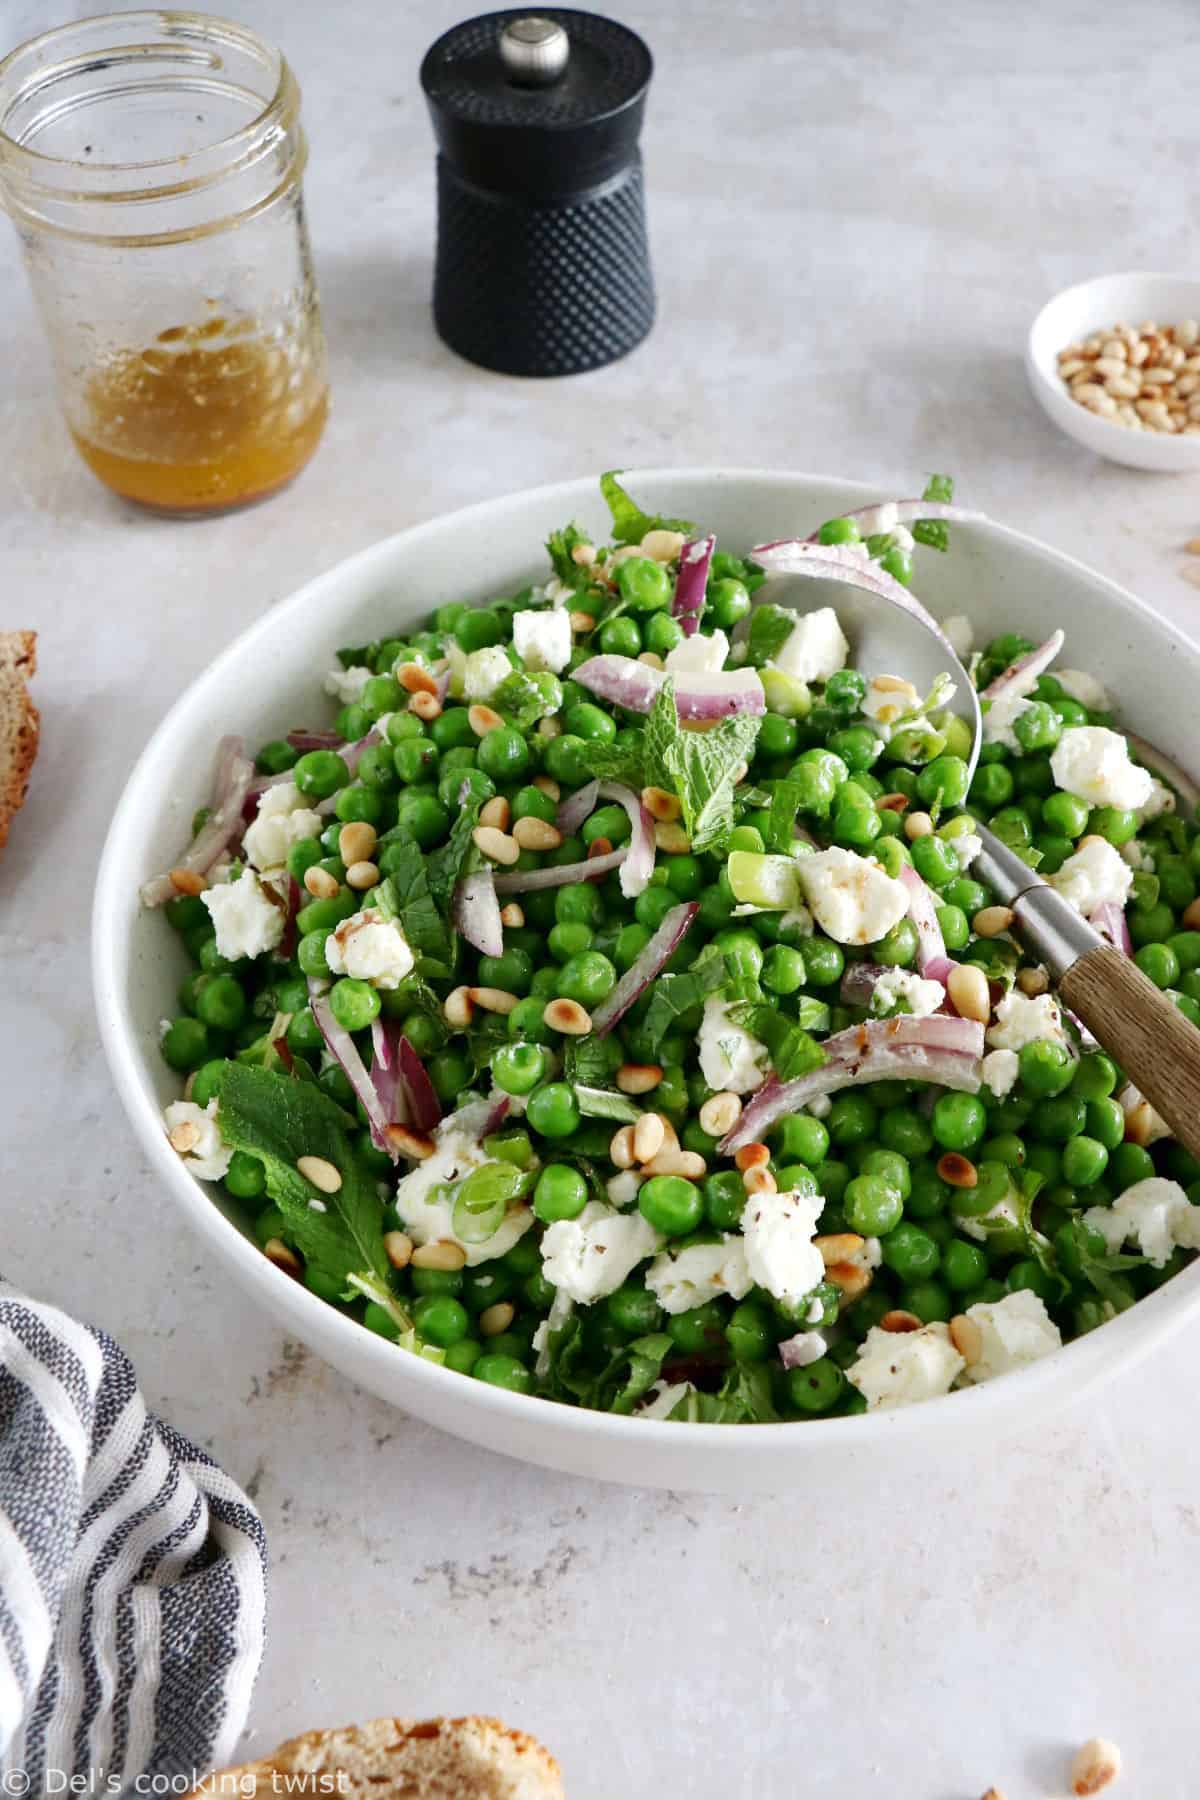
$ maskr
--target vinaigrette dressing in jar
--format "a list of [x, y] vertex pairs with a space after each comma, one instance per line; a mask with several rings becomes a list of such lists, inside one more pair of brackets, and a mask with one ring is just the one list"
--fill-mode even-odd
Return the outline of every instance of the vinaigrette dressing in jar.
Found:
[[26, 44], [0, 64], [0, 195], [14, 220], [56, 364], [60, 397], [74, 443], [90, 469], [119, 496], [161, 512], [194, 516], [251, 503], [275, 492], [303, 469], [321, 438], [328, 406], [325, 354], [300, 187], [306, 155], [296, 82], [281, 54], [241, 27], [198, 14], [138, 11], [62, 27]]

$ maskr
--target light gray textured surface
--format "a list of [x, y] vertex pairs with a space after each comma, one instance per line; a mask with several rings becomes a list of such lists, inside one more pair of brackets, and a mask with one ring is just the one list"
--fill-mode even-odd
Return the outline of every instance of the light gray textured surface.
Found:
[[[1200, 1455], [1192, 1420], [1200, 1326], [1046, 1435], [897, 1488], [885, 1467], [860, 1491], [811, 1490], [753, 1504], [632, 1493], [540, 1474], [460, 1445], [367, 1399], [246, 1312], [149, 1182], [98, 1053], [88, 982], [88, 892], [107, 817], [135, 753], [170, 701], [240, 626], [315, 571], [398, 526], [491, 493], [612, 464], [759, 463], [863, 476], [896, 493], [933, 467], [957, 472], [963, 498], [1101, 566], [1185, 626], [1198, 607], [1179, 549], [1200, 527], [1196, 485], [1098, 464], [1054, 434], [1025, 391], [1019, 358], [1031, 312], [1058, 285], [1111, 267], [1183, 267], [1190, 239], [1197, 14], [1182, 1], [1116, 10], [1052, 0], [1027, 20], [983, 0], [958, 5], [656, 5], [625, 11], [659, 57], [645, 144], [661, 309], [654, 337], [624, 364], [568, 383], [524, 384], [471, 370], [440, 348], [429, 327], [432, 153], [415, 74], [421, 51], [466, 6], [243, 0], [240, 17], [283, 43], [304, 84], [312, 150], [308, 198], [332, 356], [335, 410], [320, 457], [293, 490], [254, 512], [196, 526], [159, 522], [120, 509], [77, 464], [54, 412], [46, 363], [10, 235], [0, 241], [0, 310], [7, 342], [0, 396], [1, 624], [39, 628], [44, 741], [31, 795], [0, 868], [0, 945], [4, 974], [3, 1268], [10, 1277], [115, 1331], [137, 1361], [150, 1399], [252, 1485], [274, 1550], [272, 1629], [247, 1754], [294, 1730], [384, 1711], [493, 1710], [539, 1734], [563, 1757], [571, 1800], [663, 1793], [782, 1800], [798, 1793], [970, 1800], [995, 1782], [1011, 1800], [1062, 1796], [1069, 1746], [1098, 1730], [1123, 1745], [1133, 1800], [1179, 1800], [1195, 1791], [1193, 1733]], [[63, 16], [45, 0], [7, 0], [4, 45]]]

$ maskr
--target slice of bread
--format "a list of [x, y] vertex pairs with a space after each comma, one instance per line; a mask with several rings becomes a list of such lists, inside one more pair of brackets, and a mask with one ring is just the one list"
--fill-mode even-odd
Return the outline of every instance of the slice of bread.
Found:
[[271, 1796], [279, 1793], [342, 1796], [350, 1800], [531, 1800], [565, 1800], [558, 1762], [534, 1739], [491, 1718], [470, 1716], [419, 1721], [385, 1718], [354, 1727], [310, 1732], [290, 1740], [262, 1760], [212, 1774], [193, 1793], [204, 1796]]
[[11, 820], [22, 806], [39, 743], [39, 715], [29, 696], [27, 683], [36, 671], [36, 633], [29, 631], [0, 632], [0, 849], [6, 844]]

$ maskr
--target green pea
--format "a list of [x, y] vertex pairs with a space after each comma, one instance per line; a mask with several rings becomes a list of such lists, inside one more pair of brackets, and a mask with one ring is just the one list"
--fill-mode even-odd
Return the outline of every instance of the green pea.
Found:
[[472, 1338], [464, 1338], [446, 1347], [444, 1366], [458, 1373], [468, 1375], [472, 1373], [483, 1352], [481, 1342]]
[[215, 1058], [203, 1063], [195, 1072], [193, 1080], [191, 1097], [194, 1103], [204, 1109], [217, 1094], [226, 1065], [225, 1059]]
[[787, 1375], [787, 1391], [792, 1406], [800, 1412], [814, 1417], [828, 1413], [843, 1399], [846, 1386], [845, 1374], [830, 1357], [825, 1356], [803, 1367], [790, 1370]]
[[573, 735], [585, 743], [611, 743], [616, 735], [617, 727], [612, 717], [592, 702], [582, 701], [566, 710], [563, 722], [567, 733]]
[[571, 787], [579, 787], [590, 779], [587, 758], [587, 744], [582, 736], [567, 731], [547, 743], [543, 756], [544, 763], [548, 774], [558, 782]]
[[413, 787], [402, 793], [397, 805], [397, 829], [408, 836], [422, 848], [430, 848], [444, 840], [451, 824], [451, 811], [432, 789]]
[[1135, 946], [1140, 947], [1150, 943], [1165, 942], [1176, 931], [1176, 921], [1170, 906], [1162, 900], [1148, 907], [1142, 907], [1136, 904], [1129, 907], [1126, 915], [1130, 936]]
[[264, 1193], [266, 1182], [264, 1165], [258, 1157], [236, 1150], [232, 1156], [224, 1179], [227, 1190], [233, 1197], [244, 1200], [255, 1199]]
[[210, 1058], [210, 1039], [207, 1025], [198, 1019], [181, 1016], [174, 1019], [162, 1035], [160, 1047], [163, 1058], [170, 1067], [182, 1073], [197, 1069]]
[[1180, 975], [1180, 965], [1175, 953], [1166, 942], [1152, 942], [1144, 945], [1135, 952], [1133, 960], [1144, 975], [1160, 989], [1171, 987], [1176, 983]]
[[684, 1354], [697, 1355], [722, 1352], [725, 1345], [725, 1317], [721, 1306], [713, 1300], [683, 1313], [667, 1317], [666, 1330], [674, 1343]]
[[647, 557], [637, 555], [624, 559], [617, 567], [617, 583], [620, 596], [630, 606], [639, 611], [652, 612], [669, 605], [673, 590], [672, 580], [665, 566]]
[[882, 1176], [858, 1175], [848, 1183], [845, 1193], [845, 1213], [852, 1230], [867, 1236], [882, 1236], [893, 1229], [900, 1221], [903, 1211], [903, 1196]]
[[446, 1294], [457, 1296], [462, 1293], [464, 1282], [463, 1270], [445, 1270], [414, 1268], [409, 1271], [413, 1290], [417, 1295]]
[[642, 625], [642, 636], [645, 649], [664, 657], [682, 642], [685, 634], [680, 623], [666, 612], [655, 612]]
[[961, 757], [943, 753], [929, 763], [920, 773], [917, 780], [917, 794], [928, 806], [938, 803], [946, 807], [960, 806], [966, 798], [968, 787], [968, 767]]
[[957, 1293], [965, 1292], [975, 1287], [986, 1278], [988, 1267], [988, 1256], [981, 1246], [956, 1237], [949, 1242], [941, 1253], [941, 1263], [940, 1274], [946, 1286]]
[[1160, 887], [1161, 898], [1179, 913], [1185, 911], [1195, 898], [1197, 891], [1196, 878], [1183, 857], [1160, 854], [1155, 861]]
[[418, 1299], [413, 1310], [413, 1321], [419, 1335], [428, 1342], [444, 1349], [467, 1339], [471, 1327], [470, 1317], [460, 1301], [448, 1295], [430, 1295]]
[[832, 1102], [826, 1122], [831, 1141], [840, 1147], [847, 1147], [868, 1142], [874, 1137], [878, 1116], [876, 1108], [864, 1094], [852, 1091], [838, 1094]]
[[900, 1296], [900, 1305], [903, 1310], [912, 1311], [924, 1324], [948, 1321], [957, 1308], [943, 1283], [931, 1280], [923, 1280], [904, 1286]]
[[966, 1093], [952, 1092], [942, 1094], [935, 1103], [931, 1120], [933, 1136], [944, 1149], [962, 1152], [969, 1149], [982, 1140], [987, 1129], [987, 1114], [983, 1104], [976, 1096]]
[[666, 886], [670, 891], [672, 905], [681, 900], [693, 900], [699, 895], [706, 883], [706, 875], [704, 865], [699, 857], [686, 853], [661, 856], [658, 865], [666, 870]]
[[871, 947], [870, 954], [872, 960], [885, 966], [910, 967], [915, 963], [920, 945], [915, 927], [910, 919], [904, 918], [883, 938]]
[[429, 1061], [428, 1072], [438, 1098], [444, 1103], [451, 1102], [470, 1085], [474, 1075], [474, 1066], [470, 1058], [461, 1051], [453, 1048], [448, 1048], [434, 1055]]
[[[652, 933], [642, 925], [635, 922], [622, 927], [613, 949], [612, 958], [617, 968], [623, 973], [628, 971], [651, 940]], [[586, 931], [587, 927], [559, 928], [554, 929], [567, 929]], [[578, 950], [573, 946], [567, 954], [576, 954]], [[551, 940], [552, 954], [558, 955]], [[554, 937], [553, 930], [550, 935], [552, 941]]]
[[582, 826], [580, 834], [585, 844], [589, 846], [599, 838], [606, 838], [614, 848], [628, 841], [631, 831], [628, 815], [621, 806], [612, 805], [598, 808]]
[[662, 1311], [654, 1297], [643, 1285], [628, 1282], [606, 1297], [605, 1310], [612, 1322], [623, 1332], [638, 1336], [656, 1331], [661, 1325]]
[[764, 987], [779, 995], [788, 995], [796, 992], [804, 985], [806, 977], [804, 958], [798, 950], [783, 944], [774, 944], [761, 959], [761, 979]]
[[969, 788], [969, 799], [973, 805], [981, 807], [989, 813], [1006, 804], [1012, 797], [1014, 786], [1013, 777], [1008, 767], [1000, 763], [986, 763], [979, 766]]
[[357, 909], [357, 895], [348, 889], [343, 889], [341, 893], [332, 899], [315, 900], [300, 909], [296, 916], [296, 927], [302, 937], [314, 932], [323, 931], [327, 933], [352, 915]]
[[578, 1128], [580, 1120], [579, 1108], [573, 1090], [568, 1084], [559, 1082], [546, 1084], [534, 1090], [529, 1099], [526, 1116], [531, 1127], [543, 1136], [554, 1139], [569, 1138]]
[[803, 953], [808, 984], [813, 987], [824, 988], [840, 982], [845, 966], [844, 954], [840, 946], [828, 938], [815, 933], [812, 938], [805, 941]]
[[653, 1176], [641, 1186], [638, 1196], [638, 1206], [643, 1217], [656, 1229], [669, 1236], [678, 1236], [694, 1230], [700, 1223], [704, 1213], [704, 1200], [700, 1189], [690, 1181], [680, 1176]]
[[1070, 1138], [1065, 1144], [1062, 1153], [1062, 1172], [1065, 1181], [1074, 1188], [1086, 1188], [1099, 1181], [1104, 1174], [1109, 1160], [1109, 1150], [1099, 1139], [1081, 1134]]
[[1019, 744], [1028, 752], [1051, 750], [1059, 741], [1063, 728], [1061, 719], [1052, 706], [1041, 700], [1030, 700], [1018, 713], [1013, 722], [1013, 732]]
[[831, 732], [828, 741], [828, 748], [835, 755], [840, 758], [850, 771], [868, 770], [878, 760], [883, 748], [882, 741], [867, 726], [850, 726]]
[[232, 974], [205, 975], [198, 984], [195, 997], [196, 1016], [206, 1025], [218, 1030], [234, 1031], [245, 1017], [246, 998], [239, 983]]
[[350, 779], [349, 769], [342, 757], [332, 750], [313, 750], [299, 757], [293, 768], [293, 779], [302, 794], [318, 800], [328, 798], [348, 783]]
[[365, 1029], [380, 1012], [380, 1000], [378, 992], [367, 982], [358, 979], [342, 978], [335, 983], [329, 997], [329, 1003], [335, 1019], [345, 1030], [353, 1032]]
[[721, 1231], [735, 1231], [739, 1228], [746, 1199], [746, 1191], [740, 1174], [734, 1170], [724, 1170], [705, 1177], [702, 1187], [705, 1215], [708, 1224]]
[[285, 740], [272, 740], [261, 747], [255, 759], [256, 771], [261, 774], [280, 774], [294, 767], [300, 753]]
[[324, 1038], [309, 1006], [293, 1015], [286, 1034], [287, 1045], [294, 1053], [307, 1054], [324, 1048]]
[[887, 1236], [882, 1247], [883, 1261], [901, 1281], [908, 1283], [924, 1279], [938, 1270], [942, 1260], [942, 1253], [934, 1237], [917, 1225], [905, 1221], [897, 1225]]
[[1075, 1094], [1063, 1093], [1056, 1097], [1039, 1100], [1030, 1118], [1030, 1128], [1034, 1136], [1052, 1143], [1064, 1143], [1082, 1132], [1086, 1123], [1086, 1103]]
[[744, 1301], [736, 1306], [725, 1327], [725, 1335], [736, 1358], [743, 1362], [764, 1362], [773, 1350], [775, 1338], [770, 1317], [765, 1308], [753, 1301]]
[[1050, 1039], [1039, 1039], [1022, 1046], [1019, 1052], [1020, 1078], [1023, 1086], [1032, 1094], [1050, 1096], [1061, 1094], [1072, 1085], [1075, 1073], [1075, 1062], [1066, 1044]]
[[[402, 784], [409, 785], [426, 783], [439, 777], [440, 756], [436, 745], [428, 739], [410, 739], [395, 747], [392, 752], [394, 773]], [[465, 771], [460, 773], [459, 780], [467, 779]], [[360, 778], [365, 779], [360, 761]]]
[[530, 1093], [544, 1078], [547, 1068], [546, 1051], [536, 1043], [517, 1042], [506, 1044], [496, 1051], [492, 1060], [492, 1074], [496, 1085], [504, 1093], [520, 1096]]
[[829, 1151], [830, 1135], [823, 1122], [805, 1113], [786, 1116], [776, 1129], [780, 1157], [799, 1162], [814, 1169], [824, 1161]]
[[557, 992], [560, 997], [573, 1000], [585, 1007], [593, 1006], [606, 998], [616, 984], [617, 971], [610, 959], [599, 952], [590, 950], [571, 957], [562, 966], [557, 975]]
[[493, 1351], [479, 1357], [473, 1364], [471, 1372], [475, 1378], [510, 1391], [525, 1394], [533, 1393], [533, 1376], [524, 1363], [510, 1355], [500, 1354]]

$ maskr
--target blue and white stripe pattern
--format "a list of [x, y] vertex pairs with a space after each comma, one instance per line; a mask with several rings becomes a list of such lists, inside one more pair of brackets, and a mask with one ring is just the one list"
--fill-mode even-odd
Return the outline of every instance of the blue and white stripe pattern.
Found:
[[[6, 1792], [127, 1793], [144, 1774], [174, 1783], [228, 1761], [244, 1724], [264, 1642], [266, 1546], [260, 1518], [237, 1486], [192, 1444], [147, 1412], [130, 1362], [109, 1336], [0, 1285], [0, 1763]], [[87, 1775], [87, 1789], [65, 1787], [62, 1777]]]

